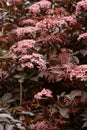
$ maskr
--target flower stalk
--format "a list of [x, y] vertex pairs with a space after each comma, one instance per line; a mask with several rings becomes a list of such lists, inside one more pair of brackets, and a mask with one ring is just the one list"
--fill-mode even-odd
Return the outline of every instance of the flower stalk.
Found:
[[19, 82], [20, 84], [20, 106], [22, 106], [22, 96], [23, 94], [22, 95], [23, 90], [22, 90], [23, 88], [22, 84], [23, 82], [20, 78]]

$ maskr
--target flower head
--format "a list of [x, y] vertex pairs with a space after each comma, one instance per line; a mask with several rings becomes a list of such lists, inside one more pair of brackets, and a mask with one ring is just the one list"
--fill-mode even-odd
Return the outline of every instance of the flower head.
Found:
[[35, 15], [40, 13], [42, 9], [44, 11], [50, 8], [51, 6], [51, 2], [47, 0], [43, 0], [39, 2], [37, 2], [31, 6], [29, 8], [29, 13], [31, 14], [35, 14]]
[[79, 41], [79, 40], [83, 39], [87, 39], [87, 33], [82, 33], [84, 34], [80, 34], [77, 40]]
[[29, 26], [27, 27], [20, 27], [16, 29], [16, 33], [18, 37], [23, 36], [26, 34], [31, 34], [32, 35], [37, 33], [38, 29], [39, 28]]
[[82, 10], [87, 11], [87, 0], [83, 0], [79, 2], [78, 2], [76, 6], [76, 15], [80, 14], [82, 12], [84, 11]]
[[23, 69], [26, 68], [34, 68], [36, 65], [37, 67], [39, 70], [39, 71], [47, 69], [46, 68], [46, 63], [43, 59], [43, 56], [41, 54], [35, 53], [30, 54], [32, 55], [27, 54], [29, 55], [24, 55], [19, 59], [19, 63], [20, 63]]
[[44, 89], [40, 92], [39, 92], [36, 94], [34, 96], [35, 99], [40, 100], [43, 96], [48, 97], [52, 97], [52, 91], [48, 89], [42, 88]]

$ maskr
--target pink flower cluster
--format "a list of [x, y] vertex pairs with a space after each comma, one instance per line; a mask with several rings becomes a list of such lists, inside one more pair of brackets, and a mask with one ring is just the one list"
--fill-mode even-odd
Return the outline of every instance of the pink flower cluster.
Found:
[[62, 79], [70, 79], [72, 82], [73, 78], [78, 79], [81, 81], [87, 81], [87, 65], [78, 65], [80, 66], [70, 63], [65, 63], [67, 64], [57, 65], [53, 67], [50, 67], [47, 71], [45, 75], [45, 76], [49, 81], [50, 82], [55, 82], [56, 80], [56, 82]]
[[35, 34], [39, 31], [39, 29], [35, 27], [27, 26], [29, 27], [20, 27], [16, 29], [16, 33], [18, 37], [23, 36], [26, 34], [34, 35]]
[[18, 63], [21, 65], [22, 69], [27, 68], [34, 68], [36, 65], [40, 72], [40, 70], [45, 70], [46, 68], [46, 62], [44, 60], [42, 55], [37, 53], [33, 53], [35, 45], [35, 41], [32, 39], [30, 40], [26, 40], [20, 41], [15, 45], [13, 45], [10, 49], [10, 51], [6, 54], [6, 58], [9, 58], [14, 60], [18, 59]]
[[87, 39], [87, 33], [82, 33], [84, 34], [80, 34], [77, 40], [79, 41], [79, 40], [83, 39]]
[[67, 28], [71, 25], [73, 25], [77, 23], [76, 18], [74, 18], [71, 16], [66, 16], [62, 18], [61, 19], [58, 15], [58, 18], [57, 16], [55, 17], [47, 18], [43, 20], [41, 20], [41, 21], [36, 23], [36, 28], [43, 29], [45, 31], [49, 31], [47, 30], [52, 31], [54, 31], [59, 28], [60, 29], [62, 30], [64, 27]]
[[42, 99], [43, 96], [50, 97], [52, 97], [52, 91], [48, 89], [43, 88], [43, 90], [42, 91], [37, 93], [37, 94], [34, 95], [34, 98], [38, 100]]
[[53, 21], [53, 18], [47, 18], [41, 21], [36, 24], [36, 27], [41, 28], [49, 28], [47, 29], [52, 28], [58, 25], [59, 19], [59, 17], [56, 17], [56, 19], [55, 17]]
[[29, 13], [32, 14], [39, 14], [40, 13], [40, 9], [39, 5], [35, 4], [29, 7]]
[[34, 25], [38, 22], [36, 20], [32, 19], [25, 19], [19, 22], [21, 23], [18, 24], [23, 25], [36, 26]]
[[43, 0], [41, 1], [36, 3], [29, 7], [29, 12], [31, 15], [34, 14], [39, 14], [41, 11], [42, 9], [43, 11], [48, 9], [51, 8], [51, 2], [47, 0]]
[[47, 0], [41, 0], [41, 1], [37, 3], [40, 7], [42, 10], [46, 10], [50, 8], [51, 6], [51, 2]]
[[82, 12], [84, 11], [82, 10], [87, 11], [87, 0], [83, 0], [79, 2], [78, 2], [76, 6], [76, 15], [80, 14]]
[[[49, 45], [50, 43], [54, 45], [57, 45], [57, 43], [60, 44], [58, 43], [66, 44], [67, 43], [67, 39], [66, 39], [64, 35], [63, 37], [63, 34], [55, 32], [57, 33], [54, 35], [53, 34], [47, 35], [43, 35], [37, 39], [40, 41], [41, 41], [42, 38], [42, 42], [41, 46], [43, 43], [43, 46]], [[40, 39], [41, 40], [39, 40], [39, 39]], [[44, 40], [43, 41], [43, 39], [44, 39]]]
[[75, 17], [74, 19], [72, 16], [66, 16], [61, 19], [63, 20], [70, 23], [71, 24], [75, 24], [77, 22]]
[[72, 70], [70, 74], [70, 79], [72, 80], [75, 76], [76, 79], [80, 79], [82, 81], [87, 81], [87, 65], [80, 65], [78, 66], [77, 66], [73, 69]]
[[7, 57], [15, 59], [14, 58], [15, 55], [15, 57], [18, 56], [20, 53], [20, 55], [23, 54], [27, 54], [28, 52], [28, 51], [32, 50], [35, 46], [35, 42], [32, 38], [31, 40], [24, 40], [20, 41], [15, 45], [13, 45], [10, 49], [10, 53], [8, 53]]
[[67, 63], [65, 64], [53, 66], [48, 69], [47, 70], [44, 76], [46, 77], [44, 78], [47, 78], [49, 82], [55, 82], [63, 80], [61, 79], [66, 79], [70, 78], [70, 74], [73, 68], [74, 69], [75, 66], [77, 66], [72, 63]]
[[39, 70], [39, 71], [47, 69], [46, 68], [46, 64], [44, 60], [43, 61], [43, 56], [41, 54], [35, 53], [30, 54], [32, 55], [27, 54], [29, 55], [24, 55], [19, 59], [19, 63], [20, 63], [23, 69], [26, 68], [34, 68], [35, 66], [36, 65]]

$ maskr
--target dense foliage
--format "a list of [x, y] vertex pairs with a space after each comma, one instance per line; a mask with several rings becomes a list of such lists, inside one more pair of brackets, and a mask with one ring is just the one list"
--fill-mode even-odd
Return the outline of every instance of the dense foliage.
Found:
[[0, 129], [13, 130], [77, 130], [83, 130], [87, 129], [87, 0], [31, 0], [1, 0], [0, 3], [0, 91], [0, 97], [1, 95], [0, 104]]

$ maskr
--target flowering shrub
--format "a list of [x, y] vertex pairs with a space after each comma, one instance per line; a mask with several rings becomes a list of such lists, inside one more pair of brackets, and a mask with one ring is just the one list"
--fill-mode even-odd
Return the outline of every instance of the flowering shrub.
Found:
[[[23, 0], [2, 0], [0, 3], [0, 91], [1, 101], [0, 103], [2, 107], [6, 107], [7, 110], [12, 113], [12, 116], [21, 122], [19, 127], [15, 125], [15, 129], [19, 128], [20, 130], [25, 129], [38, 130], [42, 129], [43, 130], [81, 130], [87, 127], [87, 85], [87, 0], [75, 0], [77, 1], [69, 0], [35, 0], [31, 1]], [[17, 106], [19, 102], [19, 92], [20, 94], [20, 104], [21, 108], [15, 109], [14, 106]], [[10, 98], [9, 94], [3, 95], [8, 92], [12, 95]], [[7, 96], [8, 98], [9, 101], [7, 101]]]

